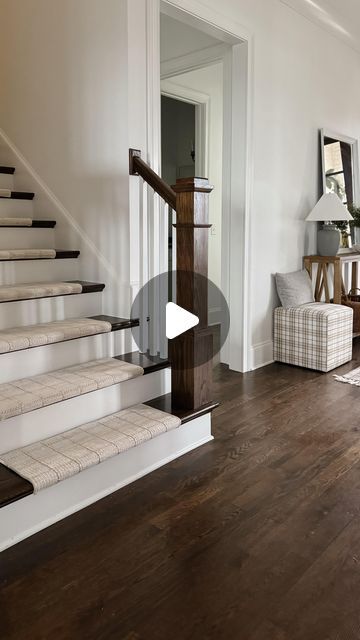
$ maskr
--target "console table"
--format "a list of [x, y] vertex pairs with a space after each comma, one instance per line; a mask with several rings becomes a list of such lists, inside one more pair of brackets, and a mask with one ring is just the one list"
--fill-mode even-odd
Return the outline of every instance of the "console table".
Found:
[[[328, 303], [332, 301], [336, 304], [341, 304], [341, 298], [346, 292], [343, 275], [343, 266], [346, 264], [351, 264], [351, 289], [355, 289], [358, 285], [358, 265], [360, 261], [360, 253], [350, 252], [326, 257], [314, 255], [304, 257], [304, 266], [312, 280], [313, 270], [313, 265], [317, 265], [317, 269], [314, 298], [317, 302], [321, 301], [323, 294], [325, 295], [325, 301]], [[329, 278], [332, 278], [333, 286], [333, 298], [331, 299], [330, 295]], [[331, 270], [328, 268], [332, 266]]]

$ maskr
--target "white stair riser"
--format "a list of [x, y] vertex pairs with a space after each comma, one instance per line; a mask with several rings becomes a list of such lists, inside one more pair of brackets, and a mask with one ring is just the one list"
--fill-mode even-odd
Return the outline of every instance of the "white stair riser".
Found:
[[130, 330], [115, 332], [107, 334], [86, 337], [68, 341], [7, 354], [0, 354], [0, 384], [10, 382], [19, 379], [19, 371], [23, 378], [34, 376], [90, 361], [122, 354], [131, 351], [131, 341]]
[[57, 434], [116, 412], [136, 404], [143, 402], [170, 392], [170, 370], [162, 370], [124, 382], [120, 384], [77, 397], [12, 418], [0, 423], [0, 453], [12, 450]]
[[0, 262], [0, 285], [11, 284], [35, 282], [44, 282], [74, 280], [79, 279], [79, 261], [75, 259], [65, 259], [57, 260], [40, 260], [18, 261], [10, 261]]
[[0, 217], [27, 217], [34, 218], [34, 203], [32, 200], [28, 200], [5, 198], [0, 198]]
[[20, 228], [16, 229], [10, 228], [5, 228], [0, 226], [0, 250], [15, 249], [19, 248], [24, 249], [52, 249], [55, 245], [55, 240], [54, 229], [30, 228]]
[[5, 330], [10, 328], [55, 321], [78, 317], [86, 317], [98, 315], [102, 314], [102, 293], [83, 294], [40, 299], [36, 299], [25, 301], [0, 303], [0, 330]]
[[187, 453], [213, 440], [211, 433], [211, 415], [207, 414], [192, 421], [109, 460], [50, 488], [25, 498], [0, 510], [0, 552], [50, 525], [82, 509]]
[[0, 173], [0, 189], [8, 189], [12, 191], [14, 190], [14, 178], [13, 174], [6, 174]]

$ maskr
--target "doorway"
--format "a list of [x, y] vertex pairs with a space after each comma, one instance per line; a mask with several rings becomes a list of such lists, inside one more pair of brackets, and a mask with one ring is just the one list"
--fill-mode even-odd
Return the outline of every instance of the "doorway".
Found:
[[[223, 64], [221, 60], [214, 60], [209, 49], [221, 47], [224, 52], [229, 47], [212, 36], [206, 35], [194, 28], [166, 15], [161, 14], [161, 121], [162, 177], [170, 184], [174, 184], [177, 178], [197, 176], [207, 178], [214, 187], [209, 200], [209, 221], [212, 226], [209, 237], [209, 279], [221, 292], [222, 286], [222, 210], [223, 150]], [[216, 293], [216, 288], [209, 287], [208, 325], [220, 325], [222, 312], [220, 294]], [[169, 225], [169, 269], [175, 265], [175, 245], [172, 224]], [[192, 66], [196, 59], [198, 62], [195, 69], [188, 69], [189, 62]], [[209, 56], [208, 60], [203, 59], [204, 51]]]
[[[228, 302], [231, 319], [229, 336], [221, 355], [221, 361], [228, 364], [230, 368], [239, 371], [246, 371], [252, 368], [250, 331], [250, 213], [252, 176], [251, 85], [252, 66], [250, 36], [242, 28], [200, 3], [194, 2], [191, 10], [178, 7], [175, 0], [148, 0], [148, 50], [149, 62], [148, 103], [150, 108], [148, 116], [148, 133], [150, 144], [150, 156], [155, 166], [159, 164], [160, 148], [161, 93], [170, 93], [172, 98], [185, 99], [181, 94], [174, 93], [173, 84], [177, 85], [176, 92], [190, 89], [184, 79], [194, 72], [207, 68], [212, 76], [217, 66], [222, 72], [223, 91], [221, 124], [222, 142], [221, 165], [221, 181], [213, 180], [210, 171], [200, 172], [214, 182], [216, 190], [210, 196], [221, 193], [221, 204], [216, 208], [220, 216], [220, 226], [215, 225], [215, 235], [210, 238], [220, 238], [220, 288]], [[164, 58], [164, 39], [173, 46], [172, 54]], [[167, 21], [171, 28], [161, 29], [158, 19], [160, 9], [161, 22]], [[211, 128], [208, 124], [207, 145], [213, 138]], [[197, 84], [194, 92], [207, 93], [201, 85]], [[208, 148], [205, 159], [210, 165], [211, 155]], [[208, 121], [213, 110], [211, 100], [208, 109]], [[160, 64], [159, 85], [156, 76], [159, 60]], [[195, 135], [195, 162], [198, 142]]]

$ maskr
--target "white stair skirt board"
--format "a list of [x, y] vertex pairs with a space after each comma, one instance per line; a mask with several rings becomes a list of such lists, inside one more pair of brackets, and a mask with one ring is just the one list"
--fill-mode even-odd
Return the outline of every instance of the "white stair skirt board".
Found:
[[111, 358], [93, 361], [54, 371], [41, 375], [22, 379], [0, 385], [0, 421], [24, 414], [43, 407], [51, 405], [104, 388], [123, 382], [129, 379], [143, 375], [144, 371], [141, 367]]
[[161, 435], [139, 446], [106, 461], [54, 486], [0, 509], [0, 551], [5, 549], [116, 491], [175, 459], [212, 440], [211, 429], [211, 414], [206, 414], [195, 419], [170, 432]]
[[13, 285], [6, 285], [0, 286], [0, 302], [26, 300], [47, 297], [51, 297], [68, 295], [80, 293], [82, 292], [82, 285], [78, 283], [67, 283], [61, 282], [43, 283], [28, 283]]
[[47, 259], [56, 259], [56, 251], [53, 249], [10, 249], [8, 250], [0, 250], [0, 260], [8, 261], [17, 260]]
[[52, 344], [98, 334], [111, 332], [112, 326], [109, 322], [96, 320], [87, 318], [75, 318], [66, 320], [14, 328], [6, 330], [0, 331], [0, 354], [4, 354]]
[[33, 228], [29, 227], [25, 228], [12, 228], [2, 227], [0, 223], [0, 251], [6, 251], [12, 247], [19, 247], [22, 249], [35, 249], [39, 250], [45, 247], [55, 247], [55, 230], [52, 228]]
[[138, 404], [128, 408], [74, 428], [26, 446], [15, 449], [0, 455], [0, 462], [32, 484], [35, 493], [55, 485], [104, 462], [163, 434], [179, 427], [182, 421], [175, 416], [144, 404]]
[[171, 369], [163, 369], [113, 386], [90, 393], [86, 397], [80, 396], [67, 400], [59, 404], [51, 405], [20, 416], [8, 419], [0, 424], [0, 453], [15, 449], [52, 436], [107, 415], [166, 394], [171, 392]]

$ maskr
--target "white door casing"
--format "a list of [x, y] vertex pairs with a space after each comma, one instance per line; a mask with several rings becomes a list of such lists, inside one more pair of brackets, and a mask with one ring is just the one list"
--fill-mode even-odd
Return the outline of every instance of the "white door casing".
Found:
[[[151, 137], [148, 141], [148, 160], [154, 169], [158, 170], [160, 164], [161, 116], [160, 89], [160, 11], [214, 35], [232, 47], [218, 47], [217, 56], [223, 58], [224, 72], [224, 128], [222, 254], [222, 289], [230, 310], [230, 332], [222, 353], [222, 361], [229, 364], [230, 369], [244, 372], [252, 369], [251, 338], [251, 272], [250, 268], [251, 254], [251, 211], [253, 172], [252, 149], [253, 145], [252, 122], [253, 37], [243, 26], [195, 0], [147, 0], [147, 52], [148, 60], [147, 107], [148, 113], [147, 124]], [[154, 228], [150, 231], [150, 242], [157, 243], [159, 238], [164, 242], [167, 235], [160, 227], [164, 222], [154, 215], [152, 219]], [[157, 245], [162, 258], [155, 267], [166, 270], [165, 252]], [[172, 72], [167, 69], [165, 77], [170, 78]], [[204, 65], [203, 59], [197, 63]], [[196, 64], [189, 60], [188, 65]]]

